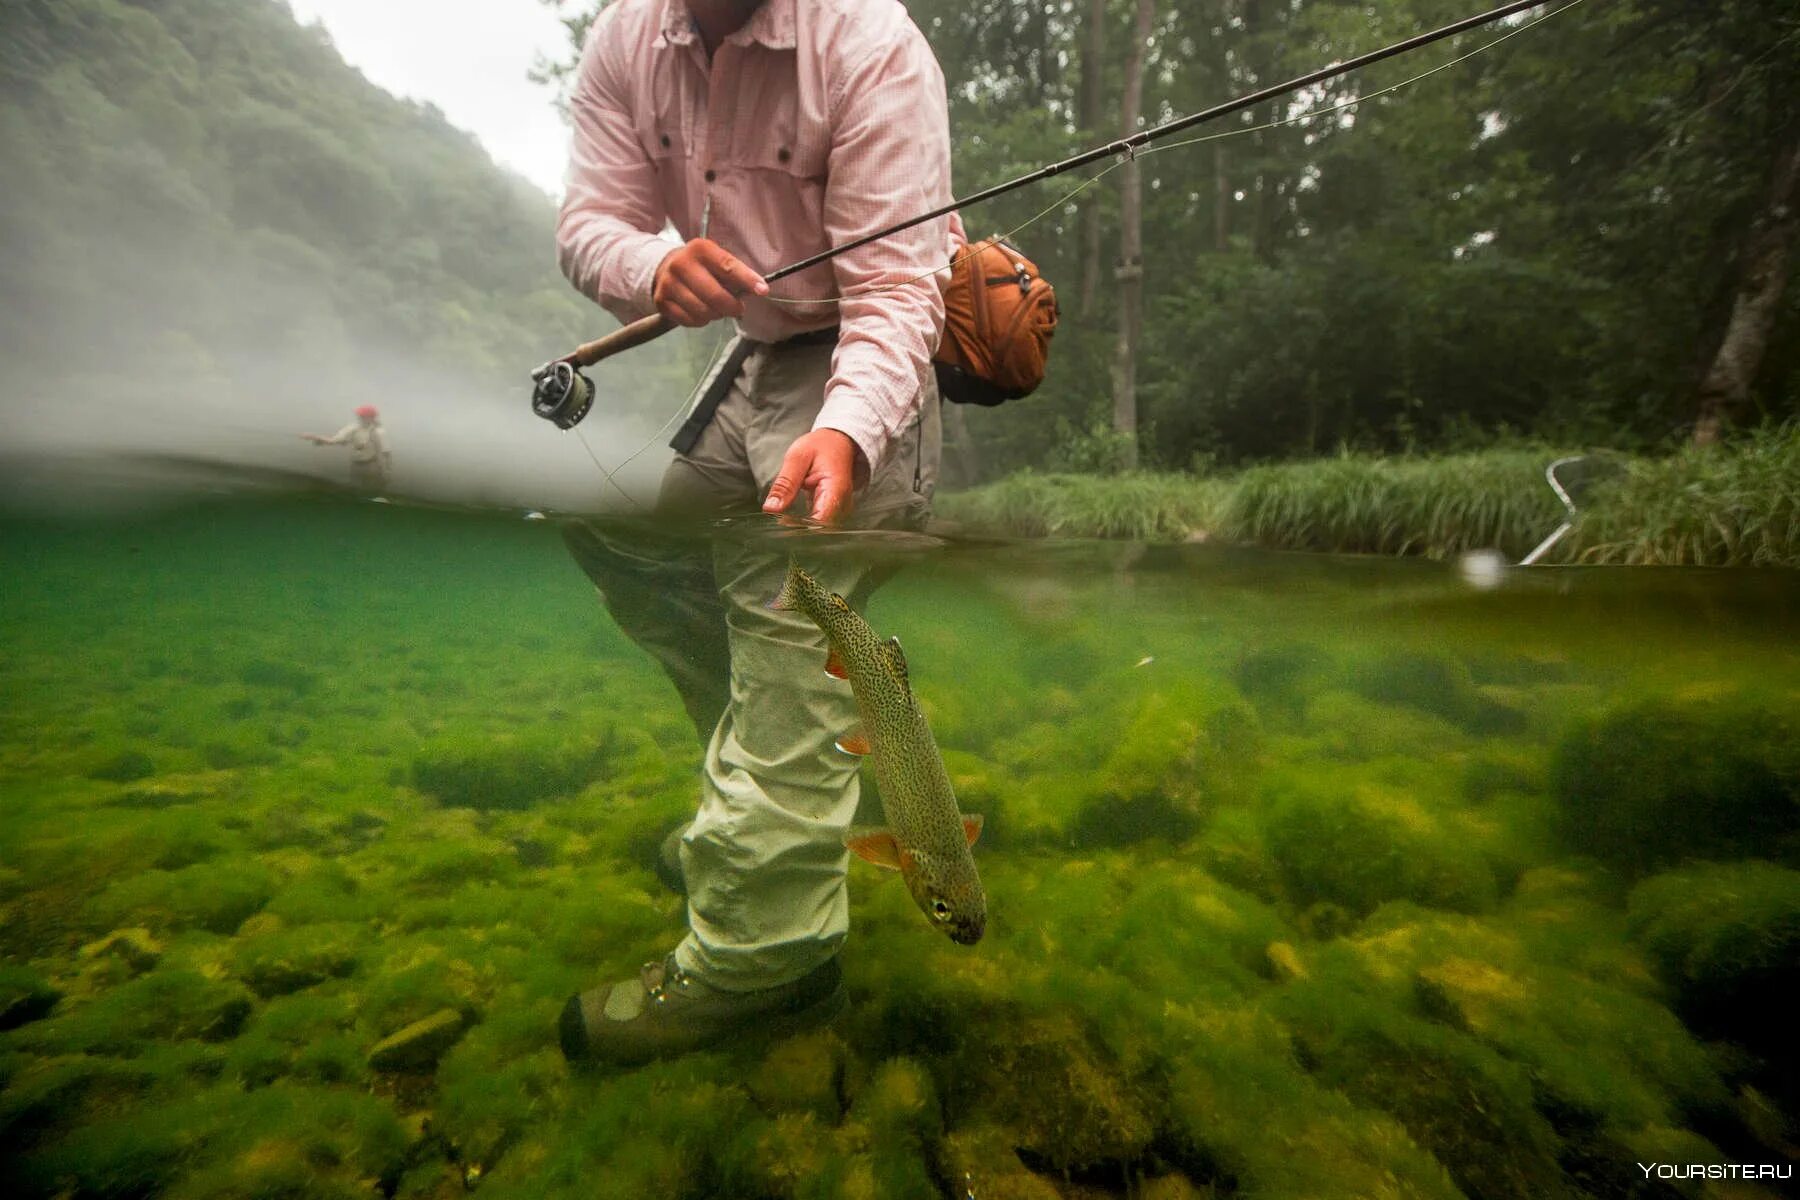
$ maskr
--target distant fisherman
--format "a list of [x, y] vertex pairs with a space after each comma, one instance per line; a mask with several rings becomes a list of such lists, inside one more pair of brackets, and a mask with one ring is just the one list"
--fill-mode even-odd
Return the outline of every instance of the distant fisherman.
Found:
[[799, 611], [819, 625], [831, 646], [826, 673], [849, 681], [862, 717], [862, 726], [839, 737], [837, 745], [847, 753], [872, 756], [889, 828], [854, 832], [845, 843], [863, 859], [900, 872], [918, 906], [935, 925], [961, 944], [974, 944], [985, 929], [985, 897], [970, 850], [981, 828], [981, 817], [960, 814], [946, 770], [927, 721], [913, 696], [906, 661], [897, 638], [883, 642], [841, 596], [829, 593], [796, 564], [790, 563], [787, 579], [775, 606]]
[[316, 445], [347, 445], [350, 451], [352, 485], [362, 491], [379, 492], [385, 489], [391, 468], [391, 455], [385, 430], [373, 405], [363, 405], [354, 410], [355, 420], [330, 437], [309, 432], [300, 436]]

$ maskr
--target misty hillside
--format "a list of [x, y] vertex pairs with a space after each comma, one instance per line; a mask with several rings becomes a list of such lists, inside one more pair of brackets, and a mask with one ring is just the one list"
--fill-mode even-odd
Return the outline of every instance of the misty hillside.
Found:
[[[599, 489], [597, 471], [578, 441], [529, 415], [527, 371], [615, 324], [568, 286], [555, 267], [552, 200], [523, 179], [498, 168], [471, 135], [451, 127], [436, 108], [392, 97], [345, 64], [321, 28], [301, 26], [280, 0], [9, 0], [0, 10], [0, 405], [11, 451], [196, 453], [213, 461], [331, 476], [342, 464], [297, 442], [296, 430], [337, 427], [356, 403], [380, 403], [401, 446], [401, 490], [438, 495], [527, 495], [520, 487], [472, 487], [475, 477], [541, 480], [561, 469], [565, 499]], [[673, 337], [601, 372], [608, 405], [583, 430], [611, 465], [645, 444], [685, 390], [684, 347]]]
[[472, 137], [449, 126], [437, 109], [395, 99], [346, 66], [320, 28], [302, 28], [278, 0], [28, 0], [6, 5], [0, 42], [0, 154], [8, 179], [0, 200], [0, 288], [9, 299], [0, 348], [9, 363], [45, 370], [75, 358], [187, 357], [196, 372], [244, 373], [244, 357], [266, 349], [298, 353], [318, 369], [353, 372], [364, 354], [410, 346], [454, 369], [516, 378], [520, 364], [582, 334], [595, 315], [557, 276], [551, 247], [552, 203], [526, 181], [497, 169]]

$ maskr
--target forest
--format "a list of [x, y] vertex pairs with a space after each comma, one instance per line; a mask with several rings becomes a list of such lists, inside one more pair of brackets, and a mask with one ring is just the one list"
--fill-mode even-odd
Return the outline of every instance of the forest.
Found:
[[[972, 234], [1009, 230], [1058, 287], [1063, 313], [1045, 386], [1024, 406], [967, 412], [978, 478], [1026, 467], [1089, 470], [1131, 465], [1181, 470], [1332, 453], [1466, 448], [1520, 435], [1629, 449], [1658, 449], [1694, 436], [1704, 408], [1721, 425], [1784, 420], [1800, 395], [1800, 293], [1787, 285], [1800, 217], [1800, 14], [1781, 0], [1693, 4], [1678, 0], [1583, 0], [1544, 8], [1246, 113], [1222, 138], [1140, 156], [1137, 250], [1124, 247], [1129, 167], [1057, 206], [1077, 181], [1054, 179], [965, 214]], [[1058, 0], [908, 0], [949, 81], [956, 189], [961, 196], [1112, 139], [1478, 12], [1467, 0]], [[1510, 34], [1503, 44], [1393, 93], [1373, 95]], [[587, 0], [555, 0], [578, 39], [596, 8]], [[1117, 434], [1122, 387], [1137, 435]], [[1141, 329], [1120, 315], [1141, 307]]]
[[[1065, 203], [1075, 176], [1034, 185], [967, 214], [972, 232], [1010, 231], [1058, 287], [1063, 312], [1045, 385], [1024, 403], [950, 412], [950, 481], [994, 481], [1021, 469], [1214, 471], [1337, 454], [1462, 451], [1520, 443], [1648, 453], [1792, 418], [1800, 392], [1800, 290], [1790, 285], [1800, 210], [1800, 18], [1783, 0], [1576, 0], [1543, 8], [1289, 97], [1112, 171]], [[0, 49], [0, 294], [0, 385], [9, 403], [22, 394], [169, 400], [210, 393], [269, 408], [324, 391], [361, 403], [431, 373], [465, 382], [498, 411], [523, 402], [520, 384], [532, 366], [613, 325], [555, 272], [552, 199], [503, 170], [432, 107], [390, 97], [345, 65], [321, 27], [301, 27], [281, 0], [26, 0], [6, 6]], [[964, 195], [1093, 145], [1471, 14], [1461, 0], [1053, 0], [1040, 4], [910, 0], [950, 85], [956, 189]], [[607, 403], [660, 421], [684, 395], [694, 349], [663, 346], [632, 354], [657, 386], [617, 390]], [[568, 58], [541, 66], [550, 105], [595, 8], [590, 0], [550, 0], [570, 25]]]
[[278, 415], [331, 393], [349, 407], [385, 399], [395, 387], [440, 387], [449, 379], [498, 405], [518, 399], [528, 370], [588, 333], [597, 311], [567, 286], [554, 265], [552, 200], [525, 180], [499, 170], [472, 136], [451, 126], [434, 107], [393, 98], [347, 66], [320, 27], [301, 27], [281, 0], [22, 0], [0, 11], [0, 292], [0, 398], [9, 413], [44, 395], [112, 410], [215, 411], [197, 399]]

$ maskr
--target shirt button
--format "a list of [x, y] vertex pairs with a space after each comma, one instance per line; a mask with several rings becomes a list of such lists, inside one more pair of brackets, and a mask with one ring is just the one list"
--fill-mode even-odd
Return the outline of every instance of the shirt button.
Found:
[[709, 183], [714, 182], [716, 178], [715, 170], [707, 169], [704, 174], [704, 180]]
[[791, 158], [791, 152], [787, 147], [783, 147], [778, 150], [778, 160], [783, 163], [787, 163]]
[[668, 148], [672, 145], [670, 136], [666, 134], [662, 134], [660, 139], [660, 143], [663, 148]]

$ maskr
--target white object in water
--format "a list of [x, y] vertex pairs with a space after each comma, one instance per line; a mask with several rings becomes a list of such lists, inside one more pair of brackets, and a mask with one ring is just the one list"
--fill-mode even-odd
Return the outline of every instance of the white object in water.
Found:
[[1490, 590], [1500, 585], [1504, 580], [1508, 565], [1506, 557], [1498, 551], [1489, 549], [1466, 552], [1460, 556], [1457, 563], [1459, 573], [1464, 582], [1476, 590]]
[[543, 512], [536, 510], [531, 510], [524, 514], [523, 519], [527, 521], [541, 521], [547, 519]]
[[1135, 666], [1140, 668], [1148, 665], [1154, 662], [1154, 656], [1145, 656], [1136, 663]]

